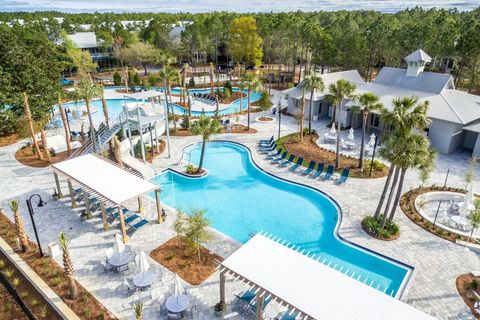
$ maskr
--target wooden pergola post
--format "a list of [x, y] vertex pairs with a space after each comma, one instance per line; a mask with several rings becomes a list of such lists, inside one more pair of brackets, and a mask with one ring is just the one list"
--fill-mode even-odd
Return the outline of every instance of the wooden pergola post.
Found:
[[128, 241], [128, 235], [127, 237], [125, 222], [122, 207], [120, 206], [118, 206], [118, 212], [120, 220], [120, 224], [123, 241], [126, 244]]
[[54, 174], [53, 172], [55, 180], [58, 196], [59, 199], [64, 197], [63, 196], [61, 189], [59, 180], [58, 175], [55, 171]]
[[137, 198], [138, 202], [138, 210], [140, 213], [144, 213], [145, 209], [144, 211], [144, 205], [143, 200], [141, 196], [140, 196]]
[[83, 194], [85, 208], [85, 212], [87, 216], [88, 217], [91, 213], [90, 204], [90, 200], [88, 196], [88, 193], [84, 191]]
[[225, 283], [226, 281], [225, 272], [220, 272], [219, 276], [220, 294], [220, 304], [224, 305], [225, 303]]
[[156, 189], [155, 192], [156, 205], [157, 211], [157, 219], [158, 223], [162, 223], [163, 221], [162, 211], [160, 199], [160, 189]]
[[261, 290], [258, 290], [255, 297], [256, 299], [256, 310], [257, 320], [262, 320], [263, 318], [263, 297], [260, 296], [261, 292]]
[[108, 230], [109, 228], [109, 226], [107, 222], [106, 215], [105, 205], [103, 201], [100, 201], [100, 205], [101, 213], [103, 224], [104, 230]]
[[71, 200], [71, 204], [72, 208], [76, 208], [77, 206], [75, 199], [75, 195], [71, 181], [72, 180], [67, 180], [70, 196]]

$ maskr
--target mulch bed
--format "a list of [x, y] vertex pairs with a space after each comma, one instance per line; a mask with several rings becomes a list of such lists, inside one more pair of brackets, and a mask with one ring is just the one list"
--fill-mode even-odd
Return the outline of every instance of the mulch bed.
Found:
[[150, 253], [150, 257], [167, 268], [171, 271], [178, 274], [181, 278], [190, 284], [194, 285], [198, 285], [202, 283], [214, 273], [217, 265], [214, 262], [214, 260], [223, 261], [223, 258], [209, 251], [209, 250], [201, 246], [201, 261], [198, 260], [198, 255], [195, 253], [194, 255], [186, 257], [185, 255], [186, 247], [182, 237], [176, 236], [155, 249]]
[[[24, 165], [31, 167], [35, 167], [40, 168], [46, 167], [50, 164], [46, 160], [45, 154], [43, 153], [45, 160], [39, 160], [34, 152], [32, 147], [24, 146], [18, 150], [15, 154], [15, 159]], [[59, 153], [52, 157], [52, 163], [56, 163], [65, 160], [68, 156], [67, 150], [63, 152]], [[44, 151], [41, 146], [41, 151]]]
[[159, 140], [159, 151], [158, 153], [156, 148], [154, 148], [154, 157], [152, 157], [152, 155], [151, 151], [146, 152], [146, 158], [147, 162], [152, 163], [154, 158], [155, 157], [156, 157], [163, 153], [166, 147], [166, 141], [162, 140]]
[[361, 223], [362, 228], [364, 232], [368, 234], [370, 236], [376, 239], [384, 241], [392, 241], [398, 239], [400, 236], [400, 231], [399, 231], [394, 235], [389, 237], [381, 236], [378, 235], [372, 232], [371, 232], [366, 228], [365, 227], [363, 223]]
[[[456, 242], [457, 240], [466, 241], [468, 240], [468, 238], [454, 233], [449, 232], [439, 227], [435, 226], [430, 222], [422, 217], [417, 211], [414, 204], [417, 197], [425, 193], [435, 191], [445, 191], [461, 193], [465, 193], [467, 192], [463, 189], [446, 187], [446, 188], [434, 186], [428, 187], [420, 187], [409, 191], [403, 194], [400, 200], [400, 206], [403, 212], [409, 219], [420, 227], [427, 231], [444, 239], [449, 241]], [[475, 239], [471, 239], [470, 242], [475, 243]]]
[[9, 134], [11, 135], [0, 136], [0, 147], [4, 147], [5, 146], [10, 145], [17, 142], [21, 137], [17, 134]]
[[[325, 163], [325, 165], [334, 164], [336, 155], [335, 152], [321, 148], [315, 143], [319, 136], [315, 134], [304, 136], [303, 142], [300, 142], [297, 134], [292, 135], [281, 138], [281, 143], [286, 151], [299, 157], [304, 157], [304, 165], [307, 166], [311, 160], [315, 161], [318, 163]], [[371, 177], [365, 168], [363, 174], [358, 167], [358, 159], [351, 157], [340, 155], [339, 162], [339, 168], [343, 168], [347, 167], [350, 168], [350, 176], [355, 178], [378, 178], [387, 176], [388, 174], [389, 167], [385, 165], [383, 166], [382, 170], [376, 171], [372, 171], [372, 175]], [[364, 163], [370, 159], [364, 159]]]
[[[456, 280], [456, 287], [460, 295], [474, 316], [478, 319], [480, 319], [480, 314], [476, 311], [474, 307], [475, 299], [469, 291], [474, 289], [471, 288], [471, 284], [474, 279], [480, 284], [480, 278], [476, 278], [471, 274], [463, 274], [458, 276]], [[478, 294], [480, 294], [480, 286], [474, 291]]]
[[6, 289], [0, 284], [0, 300], [2, 301], [2, 305], [0, 308], [0, 319], [5, 320], [28, 320], [28, 318], [23, 312], [19, 306], [16, 302], [10, 295]]
[[[63, 268], [53, 259], [49, 257], [40, 258], [37, 245], [29, 240], [30, 249], [27, 253], [17, 252], [17, 253], [51, 288], [57, 294], [80, 318], [85, 320], [112, 319], [117, 319], [107, 310], [103, 306], [93, 295], [77, 282], [78, 295], [76, 300], [69, 300], [68, 280], [64, 274]], [[16, 248], [16, 235], [14, 223], [9, 220], [4, 213], [0, 209], [0, 235], [12, 248]]]
[[[251, 127], [249, 128], [251, 129], [247, 130], [247, 126], [240, 124], [236, 124], [232, 125], [232, 131], [229, 133], [244, 134], [252, 134], [257, 133], [257, 130]], [[190, 131], [185, 129], [179, 128], [177, 128], [176, 132], [171, 131], [170, 134], [172, 136], [190, 136], [192, 135]], [[226, 129], [224, 128], [222, 133], [228, 133]]]

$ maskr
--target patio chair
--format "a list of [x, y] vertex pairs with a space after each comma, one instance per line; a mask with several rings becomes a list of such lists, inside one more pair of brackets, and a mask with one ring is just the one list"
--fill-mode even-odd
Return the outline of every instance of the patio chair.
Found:
[[246, 302], [248, 305], [255, 297], [255, 292], [253, 289], [244, 292], [240, 295], [235, 295], [236, 298], [234, 304], [236, 305], [240, 302]]
[[126, 224], [129, 224], [134, 221], [140, 218], [142, 218], [137, 214], [133, 214], [129, 216], [124, 219]]
[[167, 315], [167, 319], [181, 319], [181, 315], [179, 314], [168, 313]]
[[295, 155], [291, 154], [290, 155], [286, 160], [285, 160], [279, 163], [280, 167], [284, 167], [291, 163], [293, 163], [294, 159], [295, 159]]
[[142, 220], [130, 226], [127, 231], [127, 234], [130, 235], [132, 234], [137, 230], [150, 223], [149, 222], [149, 221], [145, 219], [142, 219]]
[[289, 169], [289, 171], [294, 171], [298, 168], [303, 165], [303, 161], [304, 161], [303, 157], [299, 157], [301, 158], [298, 158], [297, 163], [292, 165]]
[[349, 176], [349, 173], [350, 169], [348, 168], [344, 168], [342, 174], [339, 178], [336, 183], [337, 185], [341, 185], [345, 183], [347, 180]]
[[344, 149], [349, 150], [350, 148], [345, 144], [345, 140], [343, 139], [340, 140], [341, 148]]
[[271, 143], [274, 139], [274, 138], [273, 134], [270, 139], [260, 139], [258, 143], [261, 144], [267, 144]]
[[110, 265], [106, 259], [105, 260], [101, 260], [101, 264], [104, 270], [104, 273], [107, 274], [107, 272], [112, 271], [114, 270], [114, 266]]
[[329, 180], [332, 176], [334, 172], [334, 167], [333, 165], [329, 165], [327, 168], [327, 170], [325, 174], [322, 179], [322, 181], [324, 181]]
[[285, 159], [288, 154], [287, 150], [286, 152], [285, 150], [280, 157], [275, 158], [271, 160], [271, 163], [279, 163], [283, 160]]
[[258, 146], [258, 149], [261, 150], [270, 149], [272, 146], [276, 144], [276, 143], [273, 139], [270, 143], [266, 144], [262, 144]]
[[290, 316], [290, 310], [286, 311], [281, 317], [280, 320], [295, 320], [297, 316], [297, 313], [293, 312]]
[[325, 166], [324, 163], [319, 163], [317, 168], [314, 174], [313, 175], [314, 178], [316, 178], [322, 175], [323, 174], [324, 166]]
[[194, 315], [197, 311], [197, 307], [198, 306], [194, 305], [189, 309], [191, 310], [186, 310], [182, 312], [182, 318], [187, 319], [193, 319], [194, 317]]
[[276, 143], [274, 142], [271, 147], [263, 149], [259, 149], [259, 154], [268, 154], [275, 150], [277, 147]]
[[273, 151], [268, 154], [267, 155], [266, 159], [269, 160], [271, 160], [280, 156], [280, 155], [283, 151], [282, 147], [277, 150]]
[[312, 160], [313, 161], [310, 161], [308, 168], [302, 171], [303, 175], [307, 175], [311, 173], [314, 169], [316, 164], [316, 162]]
[[136, 292], [138, 288], [126, 278], [125, 277], [122, 283], [123, 288], [124, 287], [125, 296], [127, 297], [131, 295]]

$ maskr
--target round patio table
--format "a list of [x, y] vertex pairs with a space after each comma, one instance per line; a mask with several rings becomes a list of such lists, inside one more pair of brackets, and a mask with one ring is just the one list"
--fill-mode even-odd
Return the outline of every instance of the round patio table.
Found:
[[145, 272], [141, 272], [137, 274], [133, 277], [133, 283], [136, 287], [141, 288], [147, 287], [151, 285], [154, 282], [155, 278], [155, 274], [151, 272], [147, 271]]
[[353, 141], [345, 141], [345, 143], [344, 141], [345, 145], [353, 149], [356, 147], [356, 143]]
[[128, 264], [128, 263], [130, 259], [130, 255], [125, 251], [120, 253], [112, 255], [108, 260], [108, 263], [113, 266], [116, 267], [120, 267], [125, 265]]
[[173, 295], [167, 298], [166, 303], [167, 310], [174, 313], [180, 313], [186, 310], [190, 302], [188, 296], [184, 294], [183, 294], [179, 296], [176, 296]]

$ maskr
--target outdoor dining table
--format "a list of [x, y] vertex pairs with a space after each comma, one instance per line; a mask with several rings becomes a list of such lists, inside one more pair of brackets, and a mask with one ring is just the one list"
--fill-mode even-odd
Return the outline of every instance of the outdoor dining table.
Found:
[[184, 294], [177, 296], [173, 295], [168, 297], [165, 304], [167, 309], [171, 312], [174, 313], [180, 313], [186, 310], [190, 302], [188, 296], [185, 294]]
[[118, 267], [117, 268], [128, 264], [130, 257], [129, 253], [124, 251], [125, 252], [118, 253], [113, 255], [108, 259], [108, 263], [114, 267]]
[[137, 274], [133, 277], [133, 283], [136, 287], [140, 288], [144, 288], [149, 286], [154, 282], [156, 277], [154, 273], [147, 271], [145, 272], [141, 272]]

